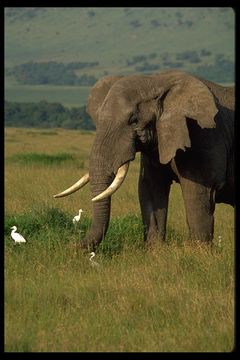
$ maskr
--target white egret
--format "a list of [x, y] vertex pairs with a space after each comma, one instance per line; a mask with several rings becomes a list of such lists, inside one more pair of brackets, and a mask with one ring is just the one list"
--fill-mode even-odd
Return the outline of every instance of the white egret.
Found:
[[79, 214], [75, 216], [74, 215], [73, 222], [75, 224], [80, 221], [81, 215], [83, 211], [82, 209], [79, 209]]
[[90, 255], [91, 255], [89, 259], [92, 266], [97, 267], [99, 267], [99, 263], [97, 263], [97, 262], [93, 260], [93, 256], [94, 258], [96, 254], [94, 253], [96, 252], [91, 252]]
[[218, 237], [218, 246], [221, 247], [222, 245], [222, 238], [220, 234]]
[[15, 241], [15, 245], [17, 243], [21, 244], [19, 243], [26, 243], [26, 241], [22, 235], [18, 233], [16, 233], [17, 228], [18, 227], [15, 226], [11, 227], [12, 231], [11, 230], [11, 235], [12, 239]]

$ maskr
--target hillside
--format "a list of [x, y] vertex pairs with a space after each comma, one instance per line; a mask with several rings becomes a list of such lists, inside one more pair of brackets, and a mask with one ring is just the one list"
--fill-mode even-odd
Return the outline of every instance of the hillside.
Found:
[[69, 8], [46, 8], [42, 7], [36, 8], [13, 7], [5, 9], [5, 68], [11, 67], [29, 62], [48, 62], [53, 61], [62, 63], [83, 62], [96, 62], [95, 66], [87, 68], [76, 70], [78, 76], [84, 75], [99, 77], [106, 74], [127, 74], [135, 72], [153, 72], [163, 68], [175, 67], [203, 75], [211, 72], [213, 77], [217, 77], [221, 74], [226, 73], [225, 78], [219, 81], [233, 82], [234, 72], [234, 25], [235, 18], [234, 11], [230, 8], [185, 8], [181, 7], [165, 8], [160, 7], [132, 8], [89, 8], [85, 7]]

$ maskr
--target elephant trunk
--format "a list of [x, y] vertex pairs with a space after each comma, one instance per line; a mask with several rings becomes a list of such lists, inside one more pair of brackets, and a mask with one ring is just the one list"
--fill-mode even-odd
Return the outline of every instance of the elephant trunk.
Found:
[[[82, 242], [82, 247], [91, 250], [89, 249], [95, 250], [100, 243], [103, 239], [107, 231], [109, 223], [110, 218], [111, 204], [111, 198], [109, 195], [108, 197], [98, 201], [92, 203], [92, 221], [91, 226]], [[93, 146], [92, 153], [90, 159], [89, 173], [90, 177], [90, 183], [92, 198], [102, 193], [112, 182], [114, 175], [110, 170], [108, 164], [101, 155], [98, 148], [97, 150], [95, 145]]]
[[[111, 206], [111, 198], [109, 197], [93, 204], [92, 214], [93, 214], [91, 226], [86, 235], [82, 243], [82, 247], [89, 250], [95, 250], [100, 243], [103, 239], [107, 231], [109, 225]], [[107, 186], [102, 184], [91, 185], [91, 189], [93, 194], [98, 194], [102, 192]]]

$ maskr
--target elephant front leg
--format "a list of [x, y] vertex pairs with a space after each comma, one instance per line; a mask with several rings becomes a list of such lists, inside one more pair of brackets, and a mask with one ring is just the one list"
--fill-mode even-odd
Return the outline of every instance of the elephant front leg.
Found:
[[215, 191], [210, 188], [187, 179], [182, 178], [180, 182], [181, 184], [182, 190], [186, 211], [187, 222], [189, 229], [189, 234], [191, 239], [199, 240], [204, 241], [210, 241], [213, 239], [214, 227]]
[[139, 199], [143, 223], [144, 229], [144, 240], [148, 243], [150, 243], [161, 240], [165, 240], [166, 232], [166, 227], [168, 204], [169, 193], [170, 187], [170, 183], [166, 181], [164, 175], [157, 168], [152, 166], [149, 162], [147, 156], [141, 155], [141, 164], [139, 180]]
[[147, 242], [151, 242], [158, 237], [158, 230], [157, 223], [152, 200], [152, 197], [148, 188], [148, 186], [145, 180], [141, 179], [139, 181], [139, 198], [140, 206], [142, 217], [144, 233], [144, 241]]

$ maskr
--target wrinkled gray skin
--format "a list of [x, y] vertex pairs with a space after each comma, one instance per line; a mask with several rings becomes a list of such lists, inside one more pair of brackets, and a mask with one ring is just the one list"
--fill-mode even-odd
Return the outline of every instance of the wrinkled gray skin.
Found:
[[[200, 79], [179, 71], [172, 70], [149, 76], [106, 77], [99, 80], [92, 89], [88, 102], [87, 110], [97, 127], [95, 140], [91, 151], [89, 172], [92, 196], [98, 195], [110, 185], [119, 167], [126, 162], [134, 160], [137, 151], [141, 151], [141, 163], [139, 181], [139, 198], [144, 228], [144, 239], [148, 242], [165, 239], [169, 192], [173, 180], [180, 183], [185, 206], [188, 227], [192, 238], [208, 241], [213, 239], [215, 203], [225, 203], [234, 206], [234, 148], [234, 110], [235, 96], [233, 87], [223, 87], [208, 81]], [[82, 243], [82, 248], [95, 249], [105, 236], [109, 224], [111, 197], [93, 204], [93, 218], [91, 227]], [[175, 209], [176, 216], [179, 209]]]

